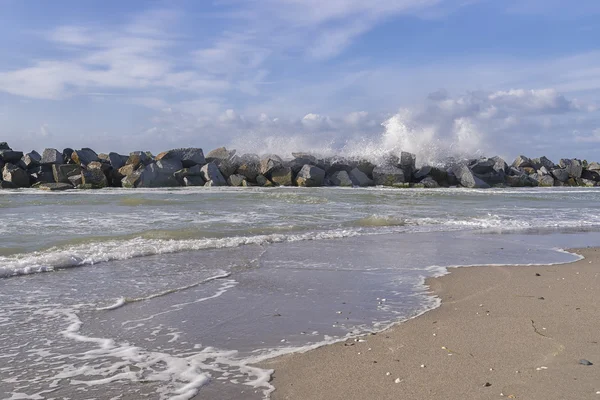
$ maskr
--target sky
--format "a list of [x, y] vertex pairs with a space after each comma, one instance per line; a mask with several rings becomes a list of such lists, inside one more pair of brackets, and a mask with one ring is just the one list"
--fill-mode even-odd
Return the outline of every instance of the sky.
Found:
[[288, 155], [292, 151], [352, 153], [404, 150], [416, 152], [422, 161], [452, 152], [466, 154], [547, 156], [551, 158], [572, 157], [600, 160], [600, 2], [596, 0], [315, 0], [86, 0], [0, 0], [0, 139], [18, 150], [91, 147], [98, 152], [148, 150], [155, 152], [176, 147], [202, 147], [206, 151], [223, 145], [243, 151]]

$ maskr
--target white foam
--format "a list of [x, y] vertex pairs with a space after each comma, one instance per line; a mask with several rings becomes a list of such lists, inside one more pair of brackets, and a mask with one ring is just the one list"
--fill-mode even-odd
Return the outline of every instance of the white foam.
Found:
[[116, 260], [122, 260], [152, 255], [177, 253], [176, 252], [238, 247], [244, 245], [262, 245], [272, 243], [333, 239], [355, 236], [360, 233], [355, 230], [344, 230], [339, 229], [319, 232], [309, 232], [298, 234], [277, 234], [220, 238], [193, 239], [187, 240], [168, 240], [137, 238], [126, 240], [111, 240], [93, 243], [68, 246], [63, 248], [54, 247], [45, 251], [0, 257], [0, 278], [19, 275], [24, 275], [86, 265], [90, 265]]

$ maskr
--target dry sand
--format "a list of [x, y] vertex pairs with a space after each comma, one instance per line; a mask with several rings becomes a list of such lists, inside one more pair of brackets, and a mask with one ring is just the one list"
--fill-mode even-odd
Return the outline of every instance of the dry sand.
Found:
[[[585, 249], [576, 251], [586, 258], [573, 264], [535, 267], [476, 267], [452, 269], [449, 275], [427, 281], [431, 291], [442, 299], [442, 305], [436, 309], [381, 333], [364, 337], [364, 342], [348, 341], [326, 346], [306, 353], [283, 356], [264, 363], [260, 367], [275, 369], [272, 382], [276, 388], [271, 399], [346, 399], [496, 399], [507, 398], [534, 400], [563, 400], [600, 399], [600, 249]], [[580, 358], [591, 361], [594, 365], [586, 366], [579, 363]]]

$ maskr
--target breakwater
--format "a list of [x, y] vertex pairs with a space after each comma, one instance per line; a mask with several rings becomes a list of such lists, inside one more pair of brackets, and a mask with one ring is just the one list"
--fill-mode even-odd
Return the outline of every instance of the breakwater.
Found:
[[600, 163], [566, 158], [556, 163], [545, 157], [535, 158], [519, 156], [510, 164], [498, 156], [472, 159], [449, 159], [441, 163], [417, 167], [416, 155], [407, 152], [390, 153], [376, 160], [359, 158], [333, 157], [322, 158], [308, 153], [292, 153], [289, 158], [276, 155], [239, 154], [223, 147], [213, 150], [205, 155], [201, 148], [184, 148], [168, 150], [155, 155], [141, 150], [125, 155], [116, 153], [100, 154], [89, 148], [59, 150], [51, 148], [26, 153], [14, 150], [5, 142], [0, 142], [0, 168], [2, 172], [0, 187], [10, 189], [35, 187], [44, 190], [93, 189], [109, 187], [144, 188], [192, 186], [302, 186], [307, 187], [330, 186], [362, 187], [373, 186], [432, 188], [458, 186], [470, 188], [555, 186], [600, 186]]

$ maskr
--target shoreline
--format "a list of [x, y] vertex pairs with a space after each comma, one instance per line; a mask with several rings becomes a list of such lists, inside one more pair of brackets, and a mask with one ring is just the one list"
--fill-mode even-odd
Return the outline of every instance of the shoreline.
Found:
[[[596, 319], [600, 307], [600, 290], [600, 248], [586, 248], [567, 251], [585, 257], [572, 263], [537, 266], [490, 266], [450, 267], [445, 275], [426, 279], [427, 292], [441, 299], [440, 306], [380, 332], [323, 346], [307, 352], [284, 355], [261, 362], [258, 367], [274, 370], [271, 383], [275, 388], [271, 399], [396, 399], [402, 396], [418, 399], [486, 398], [569, 399], [600, 399], [600, 382], [597, 378], [600, 365], [600, 322]], [[589, 360], [593, 365], [582, 365], [579, 360]]]

